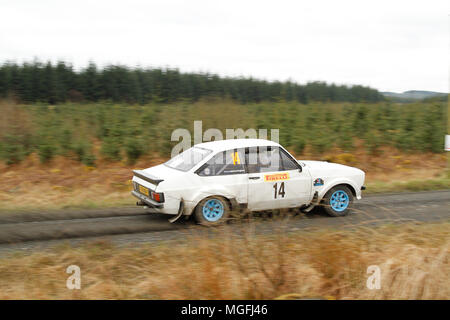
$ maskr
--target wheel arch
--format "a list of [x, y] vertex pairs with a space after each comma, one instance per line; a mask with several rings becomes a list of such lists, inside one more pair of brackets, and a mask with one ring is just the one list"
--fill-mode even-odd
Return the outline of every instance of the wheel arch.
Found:
[[347, 183], [342, 183], [340, 184], [334, 186], [334, 187], [342, 185], [342, 186], [346, 186], [352, 193], [353, 197], [357, 198], [356, 197], [356, 191], [354, 187], [354, 186], [351, 185]]
[[[233, 209], [232, 202], [233, 204], [232, 200], [222, 195], [210, 194], [199, 201], [194, 207], [190, 216], [194, 216], [193, 217], [197, 222], [197, 223], [210, 225], [213, 224], [221, 223], [229, 218], [230, 214]], [[213, 216], [209, 215], [210, 220], [205, 216], [205, 212], [201, 205], [211, 200], [212, 199], [216, 199], [217, 202], [221, 202], [223, 207], [224, 207], [220, 217], [215, 217], [214, 214], [218, 215], [218, 212], [214, 213], [213, 212]], [[207, 222], [204, 221], [206, 218]]]
[[344, 186], [348, 188], [351, 192], [354, 198], [357, 198], [357, 195], [355, 186], [350, 183], [346, 182], [338, 182], [328, 186], [323, 190], [320, 193], [320, 201], [323, 200], [323, 199], [328, 192], [333, 188], [339, 186]]
[[218, 194], [213, 194], [203, 195], [202, 197], [198, 197], [195, 201], [195, 205], [190, 206], [189, 211], [184, 214], [188, 215], [192, 215], [194, 213], [201, 201], [210, 197], [219, 197], [224, 199], [228, 206], [229, 210], [234, 210], [238, 205], [237, 201], [233, 198], [231, 198], [231, 199], [223, 194], [217, 193]]

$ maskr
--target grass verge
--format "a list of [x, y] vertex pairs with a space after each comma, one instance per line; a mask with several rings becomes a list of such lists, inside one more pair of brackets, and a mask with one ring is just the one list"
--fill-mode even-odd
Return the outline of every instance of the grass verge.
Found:
[[[376, 228], [356, 228], [352, 230], [326, 230], [287, 234], [282, 230], [270, 236], [257, 236], [252, 231], [252, 226], [244, 224], [239, 232], [220, 228], [204, 234], [189, 234], [181, 241], [138, 246], [134, 244], [118, 247], [108, 242], [90, 242], [78, 247], [64, 245], [45, 251], [29, 254], [17, 253], [0, 258], [0, 299], [262, 299], [323, 297], [331, 299], [448, 299], [450, 292], [448, 272], [449, 256], [450, 222], [431, 224], [388, 225]], [[81, 269], [81, 290], [67, 290], [66, 285], [68, 265], [78, 265]], [[366, 286], [368, 276], [367, 267], [377, 265], [381, 270], [381, 290], [369, 290]]]
[[440, 177], [442, 178], [425, 179], [398, 181], [389, 182], [379, 181], [367, 182], [367, 189], [364, 193], [366, 194], [371, 193], [379, 193], [402, 192], [427, 191], [450, 189], [450, 178], [446, 177]]

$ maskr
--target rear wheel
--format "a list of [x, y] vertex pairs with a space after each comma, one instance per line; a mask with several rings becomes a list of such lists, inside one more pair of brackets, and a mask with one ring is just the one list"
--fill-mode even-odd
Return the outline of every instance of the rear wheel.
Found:
[[223, 198], [218, 196], [212, 196], [202, 200], [196, 207], [194, 215], [196, 220], [199, 224], [206, 225], [217, 225], [222, 223], [228, 219], [230, 212], [227, 201]]
[[348, 214], [353, 201], [353, 195], [351, 191], [350, 191], [348, 187], [341, 185], [343, 186], [338, 186], [334, 187], [327, 192], [322, 201], [322, 205], [327, 213], [332, 216], [344, 216]]

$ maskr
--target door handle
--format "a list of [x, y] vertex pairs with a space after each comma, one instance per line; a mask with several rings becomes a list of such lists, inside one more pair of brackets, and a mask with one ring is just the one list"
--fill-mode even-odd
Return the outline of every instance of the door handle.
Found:
[[249, 179], [253, 180], [260, 179], [260, 177], [255, 176], [253, 177], [249, 177]]

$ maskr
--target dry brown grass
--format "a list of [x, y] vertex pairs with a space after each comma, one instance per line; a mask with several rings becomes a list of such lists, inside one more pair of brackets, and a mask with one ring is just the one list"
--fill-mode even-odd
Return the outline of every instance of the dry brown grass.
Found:
[[374, 181], [405, 181], [413, 179], [428, 179], [440, 176], [445, 169], [447, 164], [447, 158], [445, 154], [427, 153], [404, 153], [393, 147], [384, 146], [380, 147], [379, 153], [375, 155], [368, 153], [364, 147], [364, 141], [360, 140], [357, 143], [357, 147], [352, 153], [346, 152], [338, 148], [334, 148], [321, 155], [315, 154], [307, 149], [302, 155], [295, 156], [298, 159], [325, 160], [331, 162], [340, 163], [346, 165], [358, 167], [366, 172], [366, 179]]
[[[0, 259], [0, 299], [257, 299], [321, 297], [340, 299], [448, 299], [450, 293], [449, 268], [450, 222], [436, 224], [386, 226], [374, 229], [362, 228], [351, 231], [312, 231], [288, 235], [281, 231], [271, 236], [255, 236], [250, 225], [244, 225], [240, 237], [226, 229], [220, 229], [213, 235], [186, 235], [185, 239], [154, 245], [116, 247], [107, 242], [91, 242], [75, 248], [66, 245], [30, 255], [16, 253]], [[66, 285], [66, 267], [73, 264], [81, 266], [82, 290], [67, 290]], [[381, 290], [366, 289], [367, 270], [368, 265], [378, 265], [381, 269]]]
[[161, 163], [163, 160], [156, 158], [142, 158], [132, 167], [123, 162], [110, 163], [105, 161], [99, 161], [97, 167], [88, 167], [75, 160], [60, 156], [45, 164], [41, 164], [36, 154], [33, 154], [20, 164], [10, 165], [0, 164], [0, 204], [0, 210], [16, 210], [34, 208], [51, 208], [106, 206], [125, 205], [123, 204], [134, 205], [134, 201], [130, 194], [131, 187], [132, 169], [139, 168], [144, 168]]

